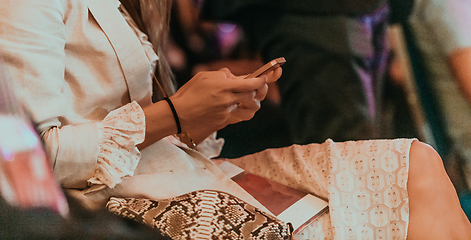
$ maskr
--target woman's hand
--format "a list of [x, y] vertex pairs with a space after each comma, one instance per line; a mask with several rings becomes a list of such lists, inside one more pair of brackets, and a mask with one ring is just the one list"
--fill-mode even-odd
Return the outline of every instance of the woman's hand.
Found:
[[240, 112], [246, 112], [246, 114], [250, 114], [251, 111], [254, 111], [252, 115], [251, 115], [253, 118], [253, 114], [260, 108], [260, 102], [265, 99], [266, 96], [268, 92], [268, 85], [269, 83], [273, 83], [279, 79], [280, 76], [281, 78], [282, 71], [281, 67], [279, 67], [275, 69], [261, 76], [261, 77], [266, 76], [267, 78], [266, 84], [256, 90], [256, 94], [251, 102], [238, 104], [236, 109]]
[[202, 140], [212, 133], [223, 128], [228, 125], [251, 119], [260, 107], [260, 102], [265, 98], [268, 88], [267, 83], [276, 81], [281, 75], [281, 67], [274, 70], [257, 78], [244, 79], [244, 76], [235, 76], [227, 69], [222, 69], [218, 71], [206, 72], [201, 72], [197, 74], [178, 90], [174, 95], [170, 97], [174, 105], [180, 120], [183, 131], [186, 131], [197, 142]]

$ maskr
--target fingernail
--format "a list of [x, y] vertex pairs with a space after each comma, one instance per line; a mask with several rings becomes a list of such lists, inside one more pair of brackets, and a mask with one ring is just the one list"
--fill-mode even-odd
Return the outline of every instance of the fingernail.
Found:
[[237, 108], [238, 106], [238, 104], [234, 104], [229, 108], [229, 112], [231, 112]]

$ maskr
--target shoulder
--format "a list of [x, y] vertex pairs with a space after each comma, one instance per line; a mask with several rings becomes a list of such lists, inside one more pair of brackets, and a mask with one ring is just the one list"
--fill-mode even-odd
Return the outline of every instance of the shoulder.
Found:
[[67, 9], [72, 7], [74, 5], [73, 2], [80, 2], [77, 0], [33, 0], [35, 1], [27, 0], [5, 0], [0, 5], [0, 19], [4, 21], [25, 22], [29, 21], [32, 22], [42, 22], [42, 20], [52, 20], [61, 19], [66, 15]]

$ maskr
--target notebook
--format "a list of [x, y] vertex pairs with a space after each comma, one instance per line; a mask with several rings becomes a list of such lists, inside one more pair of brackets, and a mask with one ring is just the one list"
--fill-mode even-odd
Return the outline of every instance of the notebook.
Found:
[[250, 194], [259, 202], [264, 206], [279, 219], [286, 223], [290, 222], [294, 229], [293, 234], [305, 228], [308, 224], [316, 219], [323, 214], [328, 211], [328, 202], [316, 196], [276, 182], [272, 180], [246, 172], [241, 168], [228, 161], [222, 160], [214, 160], [216, 164], [225, 174], [231, 178], [240, 186]]

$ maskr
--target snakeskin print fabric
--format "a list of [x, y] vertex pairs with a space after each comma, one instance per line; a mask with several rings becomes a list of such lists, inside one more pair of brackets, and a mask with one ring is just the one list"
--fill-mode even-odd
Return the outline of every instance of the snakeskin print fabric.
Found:
[[226, 193], [215, 191], [200, 190], [170, 199], [157, 201], [141, 198], [111, 198], [107, 205], [108, 210], [121, 216], [133, 219], [137, 221], [159, 229], [161, 233], [168, 236], [173, 239], [242, 239], [267, 240], [290, 239], [291, 230], [290, 225], [286, 224], [246, 203], [238, 198]]

